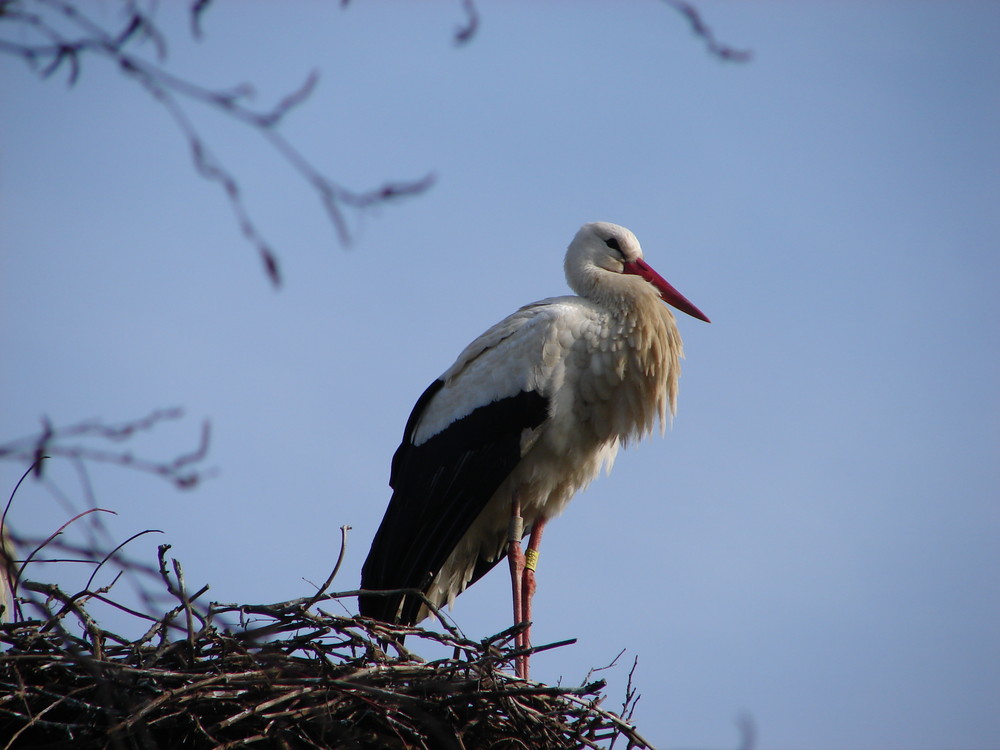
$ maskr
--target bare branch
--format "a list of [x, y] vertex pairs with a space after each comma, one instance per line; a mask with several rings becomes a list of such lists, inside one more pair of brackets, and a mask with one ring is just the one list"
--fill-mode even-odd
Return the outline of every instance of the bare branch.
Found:
[[[163, 63], [169, 54], [166, 39], [151, 17], [130, 0], [119, 0], [125, 21], [117, 31], [97, 23], [70, 0], [27, 0], [0, 4], [0, 24], [16, 30], [17, 41], [0, 38], [0, 52], [20, 58], [44, 79], [68, 66], [68, 84], [73, 85], [81, 73], [83, 58], [104, 58], [163, 105], [188, 143], [194, 165], [199, 175], [219, 185], [228, 200], [242, 234], [256, 250], [269, 280], [276, 288], [282, 281], [278, 257], [248, 212], [237, 177], [215, 155], [191, 119], [187, 106], [194, 103], [219, 111], [253, 129], [319, 192], [322, 205], [343, 244], [352, 241], [344, 209], [364, 210], [398, 198], [419, 194], [429, 188], [434, 180], [428, 175], [416, 180], [390, 183], [370, 191], [356, 191], [343, 187], [320, 172], [276, 130], [286, 115], [303, 104], [313, 93], [319, 80], [316, 71], [309, 74], [301, 87], [283, 97], [274, 107], [260, 112], [243, 104], [253, 88], [245, 84], [226, 90], [212, 90], [172, 74], [131, 49], [141, 42], [151, 42], [157, 63]], [[203, 33], [202, 22], [211, 0], [194, 0], [190, 7], [191, 37], [201, 40]], [[463, 32], [470, 37], [478, 16], [469, 0], [465, 4], [471, 20]], [[41, 41], [29, 41], [33, 36]]]
[[353, 528], [347, 525], [340, 526], [342, 536], [340, 552], [334, 568], [324, 583], [304, 606], [305, 610], [311, 608], [325, 593], [332, 583], [340, 569], [344, 560], [346, 552], [347, 536], [347, 532]]
[[202, 38], [203, 31], [201, 25], [202, 17], [213, 0], [193, 0], [191, 7], [190, 14], [191, 30], [193, 38], [198, 39]]
[[464, 44], [470, 41], [478, 30], [480, 18], [474, 0], [462, 0], [462, 6], [467, 16], [465, 24], [461, 26], [457, 29], [454, 37], [456, 44]]
[[103, 557], [92, 572], [84, 588], [89, 590], [95, 577], [103, 565], [116, 555], [119, 551], [135, 539], [146, 534], [153, 533], [165, 533], [161, 530], [155, 529], [146, 529], [131, 536], [118, 545]]
[[191, 488], [207, 476], [192, 467], [205, 459], [209, 448], [210, 426], [207, 421], [203, 423], [199, 443], [193, 450], [166, 461], [139, 458], [128, 451], [108, 450], [91, 446], [88, 441], [95, 440], [116, 443], [130, 439], [139, 432], [152, 430], [162, 422], [183, 418], [183, 411], [179, 409], [159, 409], [142, 418], [118, 424], [106, 424], [98, 420], [87, 420], [62, 428], [55, 428], [47, 418], [43, 420], [42, 431], [37, 435], [20, 438], [0, 445], [0, 460], [15, 460], [31, 464], [37, 478], [42, 476], [42, 458], [51, 457], [67, 458], [79, 462], [107, 463], [131, 468], [163, 477], [179, 488]]
[[11, 585], [12, 596], [16, 599], [18, 585], [24, 573], [25, 569], [32, 560], [35, 555], [43, 549], [54, 539], [58, 536], [68, 527], [80, 519], [94, 512], [102, 512], [114, 514], [116, 512], [100, 508], [91, 508], [78, 514], [63, 524], [54, 532], [42, 542], [36, 546], [19, 567]]
[[739, 50], [719, 42], [716, 38], [714, 33], [694, 6], [683, 0], [663, 0], [666, 4], [674, 9], [687, 20], [693, 33], [704, 41], [710, 53], [723, 60], [735, 62], [745, 62], [751, 60], [752, 52], [748, 50]]
[[756, 724], [752, 716], [748, 714], [742, 714], [736, 720], [737, 727], [740, 735], [740, 739], [739, 750], [754, 750], [757, 746], [757, 733]]

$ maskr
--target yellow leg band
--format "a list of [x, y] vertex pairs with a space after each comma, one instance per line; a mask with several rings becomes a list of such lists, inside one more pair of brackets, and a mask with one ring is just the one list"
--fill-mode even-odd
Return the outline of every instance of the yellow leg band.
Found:
[[530, 548], [525, 551], [525, 569], [533, 571], [536, 569], [539, 554], [537, 550], [532, 548]]

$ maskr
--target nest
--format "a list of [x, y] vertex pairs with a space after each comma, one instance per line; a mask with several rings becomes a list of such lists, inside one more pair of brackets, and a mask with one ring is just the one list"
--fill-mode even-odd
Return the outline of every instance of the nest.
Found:
[[[169, 605], [158, 616], [127, 607], [109, 597], [109, 587], [69, 594], [54, 585], [15, 578], [15, 620], [0, 626], [0, 748], [236, 748], [493, 748], [497, 749], [650, 747], [629, 721], [636, 697], [630, 681], [620, 713], [602, 709], [604, 680], [597, 680], [575, 687], [551, 686], [516, 678], [507, 670], [515, 657], [514, 628], [482, 641], [470, 640], [437, 612], [441, 632], [328, 613], [321, 605], [359, 592], [324, 593], [333, 577], [313, 596], [271, 605], [199, 604], [208, 587], [189, 595], [177, 560], [166, 560], [167, 544], [160, 547], [158, 568], [147, 568], [166, 590]], [[135, 640], [107, 630], [90, 613], [98, 601], [118, 608], [146, 629]], [[422, 647], [450, 655], [425, 661], [415, 653]]]

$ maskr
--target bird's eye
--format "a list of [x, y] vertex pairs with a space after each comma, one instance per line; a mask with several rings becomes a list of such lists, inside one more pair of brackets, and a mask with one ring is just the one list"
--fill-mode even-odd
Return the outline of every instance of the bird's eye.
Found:
[[617, 238], [612, 237], [605, 240], [605, 244], [611, 249], [619, 253], [622, 253], [622, 249], [619, 242]]

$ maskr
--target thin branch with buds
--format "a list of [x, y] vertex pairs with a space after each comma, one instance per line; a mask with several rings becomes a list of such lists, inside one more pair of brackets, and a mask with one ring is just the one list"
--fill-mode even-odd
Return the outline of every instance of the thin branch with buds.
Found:
[[[161, 65], [168, 57], [167, 39], [154, 21], [134, 0], [119, 0], [124, 22], [117, 31], [95, 21], [70, 0], [0, 0], [0, 30], [11, 29], [8, 38], [0, 38], [0, 52], [20, 58], [43, 79], [51, 76], [61, 69], [68, 68], [67, 82], [72, 85], [80, 78], [85, 58], [104, 58], [162, 104], [188, 143], [197, 173], [222, 187], [243, 235], [255, 248], [274, 287], [282, 283], [278, 257], [251, 216], [244, 201], [242, 187], [232, 171], [215, 154], [193, 122], [186, 106], [193, 102], [221, 112], [252, 129], [316, 190], [341, 242], [347, 244], [352, 239], [344, 209], [362, 210], [426, 191], [435, 182], [432, 173], [415, 180], [391, 181], [369, 191], [350, 190], [320, 172], [278, 129], [285, 117], [305, 102], [317, 87], [318, 74], [312, 71], [301, 86], [267, 110], [255, 110], [244, 104], [254, 90], [246, 84], [227, 90], [210, 89], [169, 72]], [[196, 40], [203, 37], [202, 22], [211, 0], [196, 0], [190, 7], [191, 34]], [[152, 44], [155, 62], [132, 50], [143, 41]], [[474, 7], [468, 5], [467, 37], [474, 31], [476, 17]]]
[[0, 444], [0, 460], [12, 460], [30, 463], [37, 479], [43, 475], [44, 459], [58, 457], [70, 459], [76, 462], [91, 462], [111, 464], [134, 469], [162, 477], [181, 489], [192, 488], [207, 476], [194, 466], [204, 460], [208, 452], [210, 440], [210, 424], [206, 420], [202, 425], [199, 443], [194, 449], [168, 460], [157, 460], [137, 457], [130, 451], [111, 450], [92, 446], [92, 441], [118, 443], [128, 440], [140, 432], [149, 431], [164, 422], [181, 419], [184, 411], [176, 409], [157, 409], [145, 417], [118, 424], [108, 424], [98, 420], [87, 420], [64, 427], [54, 427], [48, 419], [44, 419], [40, 433]]

